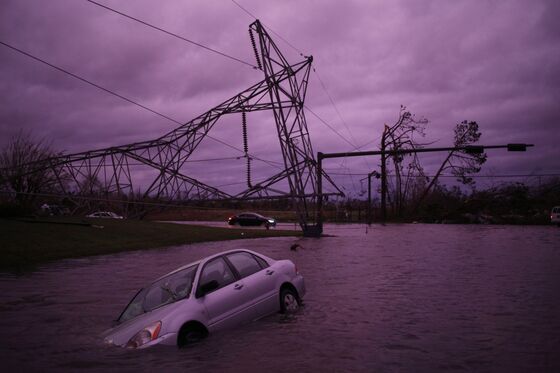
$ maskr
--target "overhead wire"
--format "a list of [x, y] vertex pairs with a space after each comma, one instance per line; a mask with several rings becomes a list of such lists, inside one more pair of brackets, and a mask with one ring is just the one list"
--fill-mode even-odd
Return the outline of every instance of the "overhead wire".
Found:
[[[66, 74], [76, 79], [112, 95], [165, 119], [179, 125], [184, 125], [185, 123], [178, 121], [178, 120], [161, 113], [127, 97], [91, 81], [67, 70], [51, 63], [28, 52], [22, 50], [12, 45], [0, 40], [0, 44], [1, 44], [36, 61], [40, 62], [48, 66]], [[243, 150], [220, 139], [206, 133], [206, 137], [235, 150], [244, 154]], [[269, 161], [250, 154], [252, 158], [268, 164], [274, 167], [278, 168], [278, 162]]]
[[[314, 115], [318, 119], [332, 131], [343, 140], [350, 145], [354, 150], [358, 147], [353, 143], [345, 137], [332, 126], [312, 110], [306, 104], [304, 107]], [[275, 31], [267, 24], [263, 23], [266, 27], [266, 28], [297, 52], [302, 56], [305, 56], [303, 52]], [[334, 103], [332, 98], [327, 91], [323, 81], [321, 79], [317, 73], [314, 68], [313, 70], [317, 76], [327, 95], [335, 107], [335, 110], [341, 118], [347, 129], [353, 138], [351, 132], [346, 123], [342, 118], [338, 109]], [[249, 11], [235, 0], [231, 0], [232, 2], [251, 17], [254, 19], [259, 19], [254, 14]]]
[[[95, 87], [141, 108], [179, 125], [183, 125], [184, 123], [159, 112], [91, 81], [24, 51], [7, 43], [0, 41], [3, 45], [51, 67], [67, 74], [83, 82]], [[164, 33], [207, 50], [257, 69], [259, 68], [252, 64], [189, 39], [122, 12], [93, 0], [85, 0], [88, 2], [146, 26]], [[311, 113], [338, 136], [355, 149], [357, 149], [356, 145], [345, 137], [332, 126], [307, 106], [306, 107]], [[342, 117], [332, 98], [326, 89], [326, 86], [314, 68], [314, 71], [318, 78], [330, 101], [349, 132], [351, 137], [355, 140], [347, 124]], [[271, 28], [267, 26], [268, 29], [293, 49], [303, 56], [303, 52], [296, 47]], [[243, 153], [242, 150], [222, 140], [207, 134], [207, 137], [217, 142]], [[253, 159], [264, 162], [272, 166], [279, 168], [280, 162], [276, 162], [270, 161], [251, 155]], [[245, 12], [255, 19], [258, 18], [234, 0], [231, 1]]]
[[[300, 56], [304, 56], [303, 52], [296, 47], [271, 28], [269, 25], [263, 23], [269, 31], [270, 31], [285, 43], [297, 52], [298, 52]], [[246, 13], [251, 17], [256, 20], [259, 18], [242, 6], [236, 1], [235, 0], [231, 0], [232, 2]]]
[[329, 100], [334, 109], [338, 116], [341, 121], [346, 128], [353, 142], [353, 146], [357, 149], [356, 141], [347, 123], [342, 116], [338, 108], [328, 90], [327, 90], [326, 86], [324, 82], [321, 78], [315, 67], [313, 67], [313, 71], [314, 73], [317, 77], [319, 81], [321, 86]]
[[[556, 177], [560, 176], [560, 173], [548, 173], [546, 174], [518, 174], [496, 175], [468, 175], [468, 177], [477, 178], [511, 178], [534, 177]], [[431, 178], [436, 176], [434, 175], [412, 175], [408, 177], [417, 178]], [[328, 175], [341, 176], [347, 176], [347, 173], [341, 173], [331, 172], [328, 170], [324, 170], [330, 174]], [[437, 177], [450, 178], [457, 178], [458, 176], [454, 175], [444, 174]], [[351, 176], [368, 176], [368, 173], [362, 172], [364, 173], [352, 173]], [[396, 175], [386, 175], [391, 178], [396, 177]]]
[[[315, 67], [314, 66], [313, 71], [318, 79], [322, 88], [339, 118], [346, 128], [353, 142], [352, 143], [355, 150], [360, 150], [360, 147], [356, 146], [357, 142], [348, 124], [344, 119], [341, 114], [337, 106], [327, 88], [325, 83], [321, 78]], [[371, 168], [367, 161], [369, 159], [362, 158], [363, 163], [367, 168]]]
[[[321, 123], [327, 127], [340, 138], [349, 145], [350, 145], [353, 150], [359, 150], [366, 145], [358, 146], [356, 141], [349, 126], [342, 116], [337, 106], [329, 92], [324, 82], [321, 78], [315, 67], [312, 70], [318, 78], [319, 82], [335, 111], [348, 132], [352, 141], [350, 141], [325, 120], [312, 110], [308, 105], [304, 105], [305, 108], [318, 119]], [[302, 56], [305, 57], [304, 53], [268, 25], [263, 22], [267, 29]], [[231, 0], [234, 4], [247, 14], [254, 19], [258, 19], [259, 18], [240, 4], [235, 0]], [[366, 160], [364, 158], [363, 163], [369, 168]], [[352, 180], [353, 189], [356, 189], [354, 181]], [[343, 167], [349, 171], [350, 171], [348, 167]]]
[[75, 78], [94, 87], [106, 92], [141, 108], [159, 116], [165, 119], [181, 125], [184, 124], [168, 116], [126, 97], [122, 95], [111, 90], [101, 86], [89, 80], [75, 74], [67, 70], [57, 66], [29, 53], [18, 48], [12, 45], [0, 40], [0, 44], [1, 44], [9, 48], [48, 66]]
[[[255, 65], [214, 49], [192, 40], [149, 23], [103, 4], [101, 4], [93, 0], [86, 0], [86, 1], [122, 16], [140, 23], [141, 24], [159, 31], [184, 41], [200, 47], [223, 56], [244, 64], [258, 70], [259, 68]], [[238, 151], [244, 154], [244, 151], [222, 140], [207, 134], [206, 136], [213, 140]], [[251, 158], [268, 164], [274, 167], [278, 168], [281, 163], [267, 160], [254, 156], [256, 155], [248, 154]]]
[[258, 67], [246, 61], [209, 47], [205, 45], [182, 36], [159, 27], [137, 18], [100, 3], [93, 0], [84, 0], [90, 3], [120, 15], [134, 21], [179, 39], [197, 46], [204, 49], [220, 55], [222, 56], [251, 67], [254, 69], [258, 69]]
[[303, 106], [314, 116], [321, 122], [330, 129], [339, 137], [348, 144], [354, 148], [355, 146], [352, 142], [345, 137], [322, 118], [312, 110], [309, 106], [305, 105]]

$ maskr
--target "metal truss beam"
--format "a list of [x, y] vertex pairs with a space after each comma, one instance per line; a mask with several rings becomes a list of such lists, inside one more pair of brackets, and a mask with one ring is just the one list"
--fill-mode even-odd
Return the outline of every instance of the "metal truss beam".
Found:
[[[36, 170], [52, 169], [56, 175], [63, 193], [75, 196], [100, 195], [111, 196], [126, 196], [130, 198], [183, 202], [193, 200], [230, 200], [291, 197], [302, 229], [306, 231], [315, 217], [314, 207], [316, 195], [316, 163], [304, 112], [304, 104], [311, 68], [312, 56], [290, 65], [258, 20], [250, 25], [249, 30], [258, 64], [264, 74], [264, 79], [199, 116], [156, 139], [49, 158], [36, 164]], [[223, 115], [262, 111], [273, 111], [284, 164], [284, 170], [234, 196], [189, 176], [186, 167], [186, 162]], [[132, 164], [144, 167], [152, 175], [146, 184], [146, 171], [143, 180], [139, 182], [137, 172], [132, 169]], [[273, 186], [286, 179], [290, 191], [281, 191]], [[138, 195], [138, 188], [147, 186], [144, 192]], [[254, 31], [258, 36], [258, 49], [254, 37]]]

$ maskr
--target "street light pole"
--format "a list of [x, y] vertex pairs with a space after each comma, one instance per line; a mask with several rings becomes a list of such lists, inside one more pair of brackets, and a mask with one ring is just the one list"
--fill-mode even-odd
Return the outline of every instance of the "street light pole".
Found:
[[371, 177], [374, 176], [379, 179], [380, 175], [377, 171], [372, 171], [372, 172], [368, 174], [368, 193], [367, 214], [367, 221], [369, 225], [371, 225], [372, 219], [372, 215], [371, 208], [372, 204], [371, 197]]

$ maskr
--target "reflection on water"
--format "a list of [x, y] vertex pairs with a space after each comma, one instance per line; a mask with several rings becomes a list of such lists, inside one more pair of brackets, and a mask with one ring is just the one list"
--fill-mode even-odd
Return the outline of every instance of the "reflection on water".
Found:
[[[142, 251], [53, 263], [24, 276], [0, 275], [0, 354], [4, 371], [155, 371], [383, 371], [444, 371], [448, 370], [545, 372], [560, 371], [560, 358], [556, 352], [560, 343], [560, 229], [554, 227], [406, 225], [366, 226], [339, 225], [327, 227], [327, 232], [336, 236], [317, 239], [276, 238], [199, 244], [154, 251]], [[303, 310], [291, 318], [274, 315], [234, 330], [214, 335], [193, 348], [180, 350], [163, 346], [141, 351], [129, 351], [103, 345], [100, 336], [140, 287], [180, 265], [220, 251], [236, 248], [248, 248], [275, 258], [290, 258], [305, 276], [308, 291]], [[294, 252], [289, 249], [296, 240], [303, 247]]]

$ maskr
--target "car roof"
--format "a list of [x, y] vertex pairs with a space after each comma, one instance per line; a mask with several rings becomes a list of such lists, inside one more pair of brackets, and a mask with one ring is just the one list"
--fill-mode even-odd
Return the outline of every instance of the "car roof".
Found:
[[243, 215], [247, 214], [248, 215], [252, 215], [261, 217], [265, 217], [264, 216], [258, 213], [252, 212], [243, 212], [238, 215]]
[[189, 263], [163, 275], [151, 282], [152, 283], [156, 282], [168, 276], [185, 269], [191, 267], [195, 265], [199, 265], [215, 258], [232, 253], [239, 252], [247, 252], [258, 256], [263, 257], [268, 260], [274, 261], [274, 259], [259, 253], [246, 249], [233, 249], [218, 253], [208, 256], [196, 261]]

